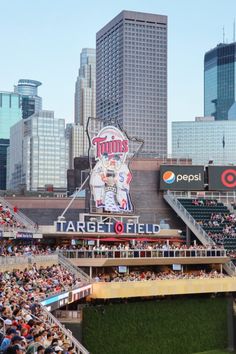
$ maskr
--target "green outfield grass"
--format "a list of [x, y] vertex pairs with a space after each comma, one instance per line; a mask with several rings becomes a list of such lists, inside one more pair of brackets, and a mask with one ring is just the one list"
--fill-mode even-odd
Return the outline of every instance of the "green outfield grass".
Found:
[[[195, 297], [191, 298], [184, 298], [166, 299], [159, 301], [150, 301], [108, 304], [109, 305], [92, 306], [85, 308], [83, 314], [83, 343], [91, 354], [184, 354], [201, 353], [208, 354], [223, 354], [227, 353], [222, 349], [227, 347], [227, 308], [226, 298], [217, 298], [213, 299], [204, 297]], [[213, 350], [218, 347], [219, 351], [203, 352], [209, 350]]]
[[236, 352], [232, 352], [232, 351], [230, 352], [226, 350], [215, 350], [211, 351], [207, 351], [199, 353], [194, 353], [197, 354], [227, 354], [232, 353], [230, 354], [235, 354]]

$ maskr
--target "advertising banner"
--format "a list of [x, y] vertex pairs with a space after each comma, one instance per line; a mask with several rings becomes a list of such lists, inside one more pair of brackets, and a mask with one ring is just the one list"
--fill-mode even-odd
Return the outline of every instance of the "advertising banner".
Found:
[[33, 233], [27, 232], [17, 232], [16, 237], [16, 238], [29, 239], [33, 238]]
[[183, 191], [190, 190], [188, 191], [195, 190], [204, 190], [204, 166], [194, 166], [190, 165], [186, 166], [178, 165], [161, 165], [160, 170], [160, 190], [172, 190]]
[[94, 154], [95, 156], [96, 164], [91, 172], [90, 183], [90, 187], [96, 208], [100, 208], [105, 211], [116, 212], [133, 212], [133, 207], [130, 196], [130, 184], [132, 177], [132, 175], [128, 167], [127, 160], [127, 155], [129, 151], [129, 141], [122, 131], [112, 126], [107, 126], [102, 129], [99, 132], [92, 140], [92, 149], [95, 150]]
[[156, 224], [145, 224], [137, 223], [139, 224], [127, 223], [122, 223], [120, 220], [114, 223], [110, 222], [105, 223], [101, 222], [93, 222], [69, 221], [61, 220], [54, 222], [56, 228], [56, 232], [73, 232], [79, 234], [93, 234], [93, 233], [97, 234], [109, 233], [114, 235], [115, 234], [121, 235], [122, 234], [156, 234], [160, 232], [160, 225]]
[[208, 166], [208, 182], [209, 184], [208, 189], [213, 191], [224, 190], [228, 190], [226, 191], [232, 190], [236, 190], [236, 166]]

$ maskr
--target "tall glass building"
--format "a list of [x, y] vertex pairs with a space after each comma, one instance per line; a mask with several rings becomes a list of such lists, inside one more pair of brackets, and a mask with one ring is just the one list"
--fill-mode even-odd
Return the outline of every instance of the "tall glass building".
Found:
[[9, 146], [10, 128], [13, 125], [22, 118], [22, 112], [21, 107], [20, 96], [16, 93], [0, 91], [0, 190], [6, 190], [6, 175], [7, 153], [7, 147]]
[[213, 160], [215, 164], [236, 164], [236, 153], [235, 155], [236, 147], [236, 120], [221, 120], [215, 121], [213, 117], [204, 117], [198, 118], [194, 121], [172, 122], [172, 154], [174, 158], [191, 158], [194, 165], [195, 164], [208, 164], [209, 160]]
[[0, 138], [7, 139], [9, 139], [10, 135], [10, 127], [13, 125], [22, 118], [22, 112], [21, 107], [20, 96], [16, 93], [0, 91]]
[[6, 190], [6, 181], [7, 163], [7, 149], [9, 145], [9, 139], [0, 139], [0, 190]]
[[107, 126], [111, 121], [116, 120], [119, 124], [130, 136], [142, 138], [144, 142], [142, 154], [146, 156], [162, 156], [167, 154], [167, 17], [161, 15], [127, 11], [123, 11], [97, 33], [96, 40], [96, 116], [102, 119]]
[[216, 120], [224, 120], [231, 119], [230, 112], [235, 104], [236, 100], [236, 43], [227, 44], [223, 43], [206, 53], [204, 59], [204, 116], [214, 116]]
[[67, 175], [69, 152], [69, 145], [65, 135], [65, 119], [54, 118], [54, 112], [45, 110], [37, 113], [26, 119], [23, 119], [11, 128], [10, 137], [9, 158], [7, 187], [12, 190], [16, 190], [20, 188], [24, 188], [28, 191], [46, 191], [48, 186], [54, 190], [59, 191], [65, 191], [67, 187]]
[[14, 86], [14, 91], [17, 93], [21, 95], [22, 114], [22, 118], [27, 118], [33, 114], [42, 110], [42, 98], [38, 96], [38, 87], [43, 84], [42, 83], [38, 81], [26, 79], [19, 79], [18, 84]]

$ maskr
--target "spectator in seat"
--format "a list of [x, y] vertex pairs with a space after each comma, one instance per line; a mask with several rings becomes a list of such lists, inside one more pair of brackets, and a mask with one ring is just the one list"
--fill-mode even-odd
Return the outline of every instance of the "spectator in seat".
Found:
[[11, 343], [12, 338], [16, 335], [16, 330], [11, 328], [9, 328], [6, 330], [6, 334], [2, 342], [0, 347], [0, 351], [4, 352], [5, 351], [7, 350]]

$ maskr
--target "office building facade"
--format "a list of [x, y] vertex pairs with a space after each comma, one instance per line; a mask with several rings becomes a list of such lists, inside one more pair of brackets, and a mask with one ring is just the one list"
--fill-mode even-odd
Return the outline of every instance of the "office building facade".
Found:
[[22, 115], [20, 96], [18, 94], [10, 92], [6, 92], [2, 91], [0, 94], [0, 190], [6, 190], [6, 175], [7, 153], [7, 147], [9, 146], [10, 128], [14, 124], [21, 119]]
[[45, 110], [37, 113], [26, 119], [22, 119], [11, 128], [10, 137], [9, 155], [8, 178], [7, 185], [8, 189], [13, 190], [24, 189], [28, 191], [43, 191], [49, 189], [55, 191], [65, 191], [67, 184], [67, 176], [69, 149], [69, 145], [65, 135], [65, 119], [54, 118], [54, 112]]
[[236, 43], [227, 44], [223, 43], [206, 53], [204, 59], [204, 116], [214, 116], [216, 120], [222, 120], [235, 119], [236, 103]]
[[131, 137], [138, 137], [144, 139], [143, 156], [162, 156], [167, 154], [167, 16], [127, 11], [123, 11], [97, 33], [96, 40], [96, 116], [104, 121], [105, 126], [116, 121]]
[[206, 117], [193, 121], [172, 122], [172, 154], [174, 158], [191, 158], [193, 164], [208, 164], [210, 160], [215, 164], [236, 164], [236, 138], [235, 140], [236, 132], [236, 120], [221, 120], [215, 121], [213, 117]]
[[83, 144], [87, 142], [84, 138], [84, 130], [82, 125], [78, 124], [67, 124], [66, 129], [66, 135], [68, 139], [69, 143], [69, 168], [72, 169], [74, 168], [74, 159], [75, 157], [86, 156], [88, 153], [88, 143], [86, 144], [87, 146], [87, 152]]
[[95, 49], [89, 48], [83, 48], [80, 57], [80, 65], [79, 72], [76, 83], [75, 87], [74, 106], [74, 120], [75, 124], [72, 126], [71, 124], [70, 135], [70, 146], [72, 165], [74, 157], [87, 156], [88, 152], [89, 144], [88, 138], [86, 132], [87, 122], [89, 117], [95, 117], [96, 113], [96, 53]]
[[15, 123], [21, 119], [22, 115], [20, 96], [16, 93], [0, 91], [0, 138], [5, 139], [9, 139], [10, 135], [10, 127], [15, 124]]
[[42, 110], [42, 98], [38, 96], [38, 87], [43, 84], [37, 80], [20, 79], [17, 85], [15, 85], [14, 90], [16, 93], [20, 94], [21, 98], [22, 114], [22, 118], [25, 119], [27, 118], [33, 114], [38, 112]]
[[0, 190], [6, 190], [6, 182], [7, 164], [7, 149], [9, 145], [9, 139], [0, 139]]
[[88, 117], [95, 117], [96, 111], [96, 53], [95, 49], [89, 48], [83, 48], [80, 57], [80, 65], [79, 72], [75, 86], [75, 111], [74, 122], [81, 125], [86, 126], [87, 121]]

